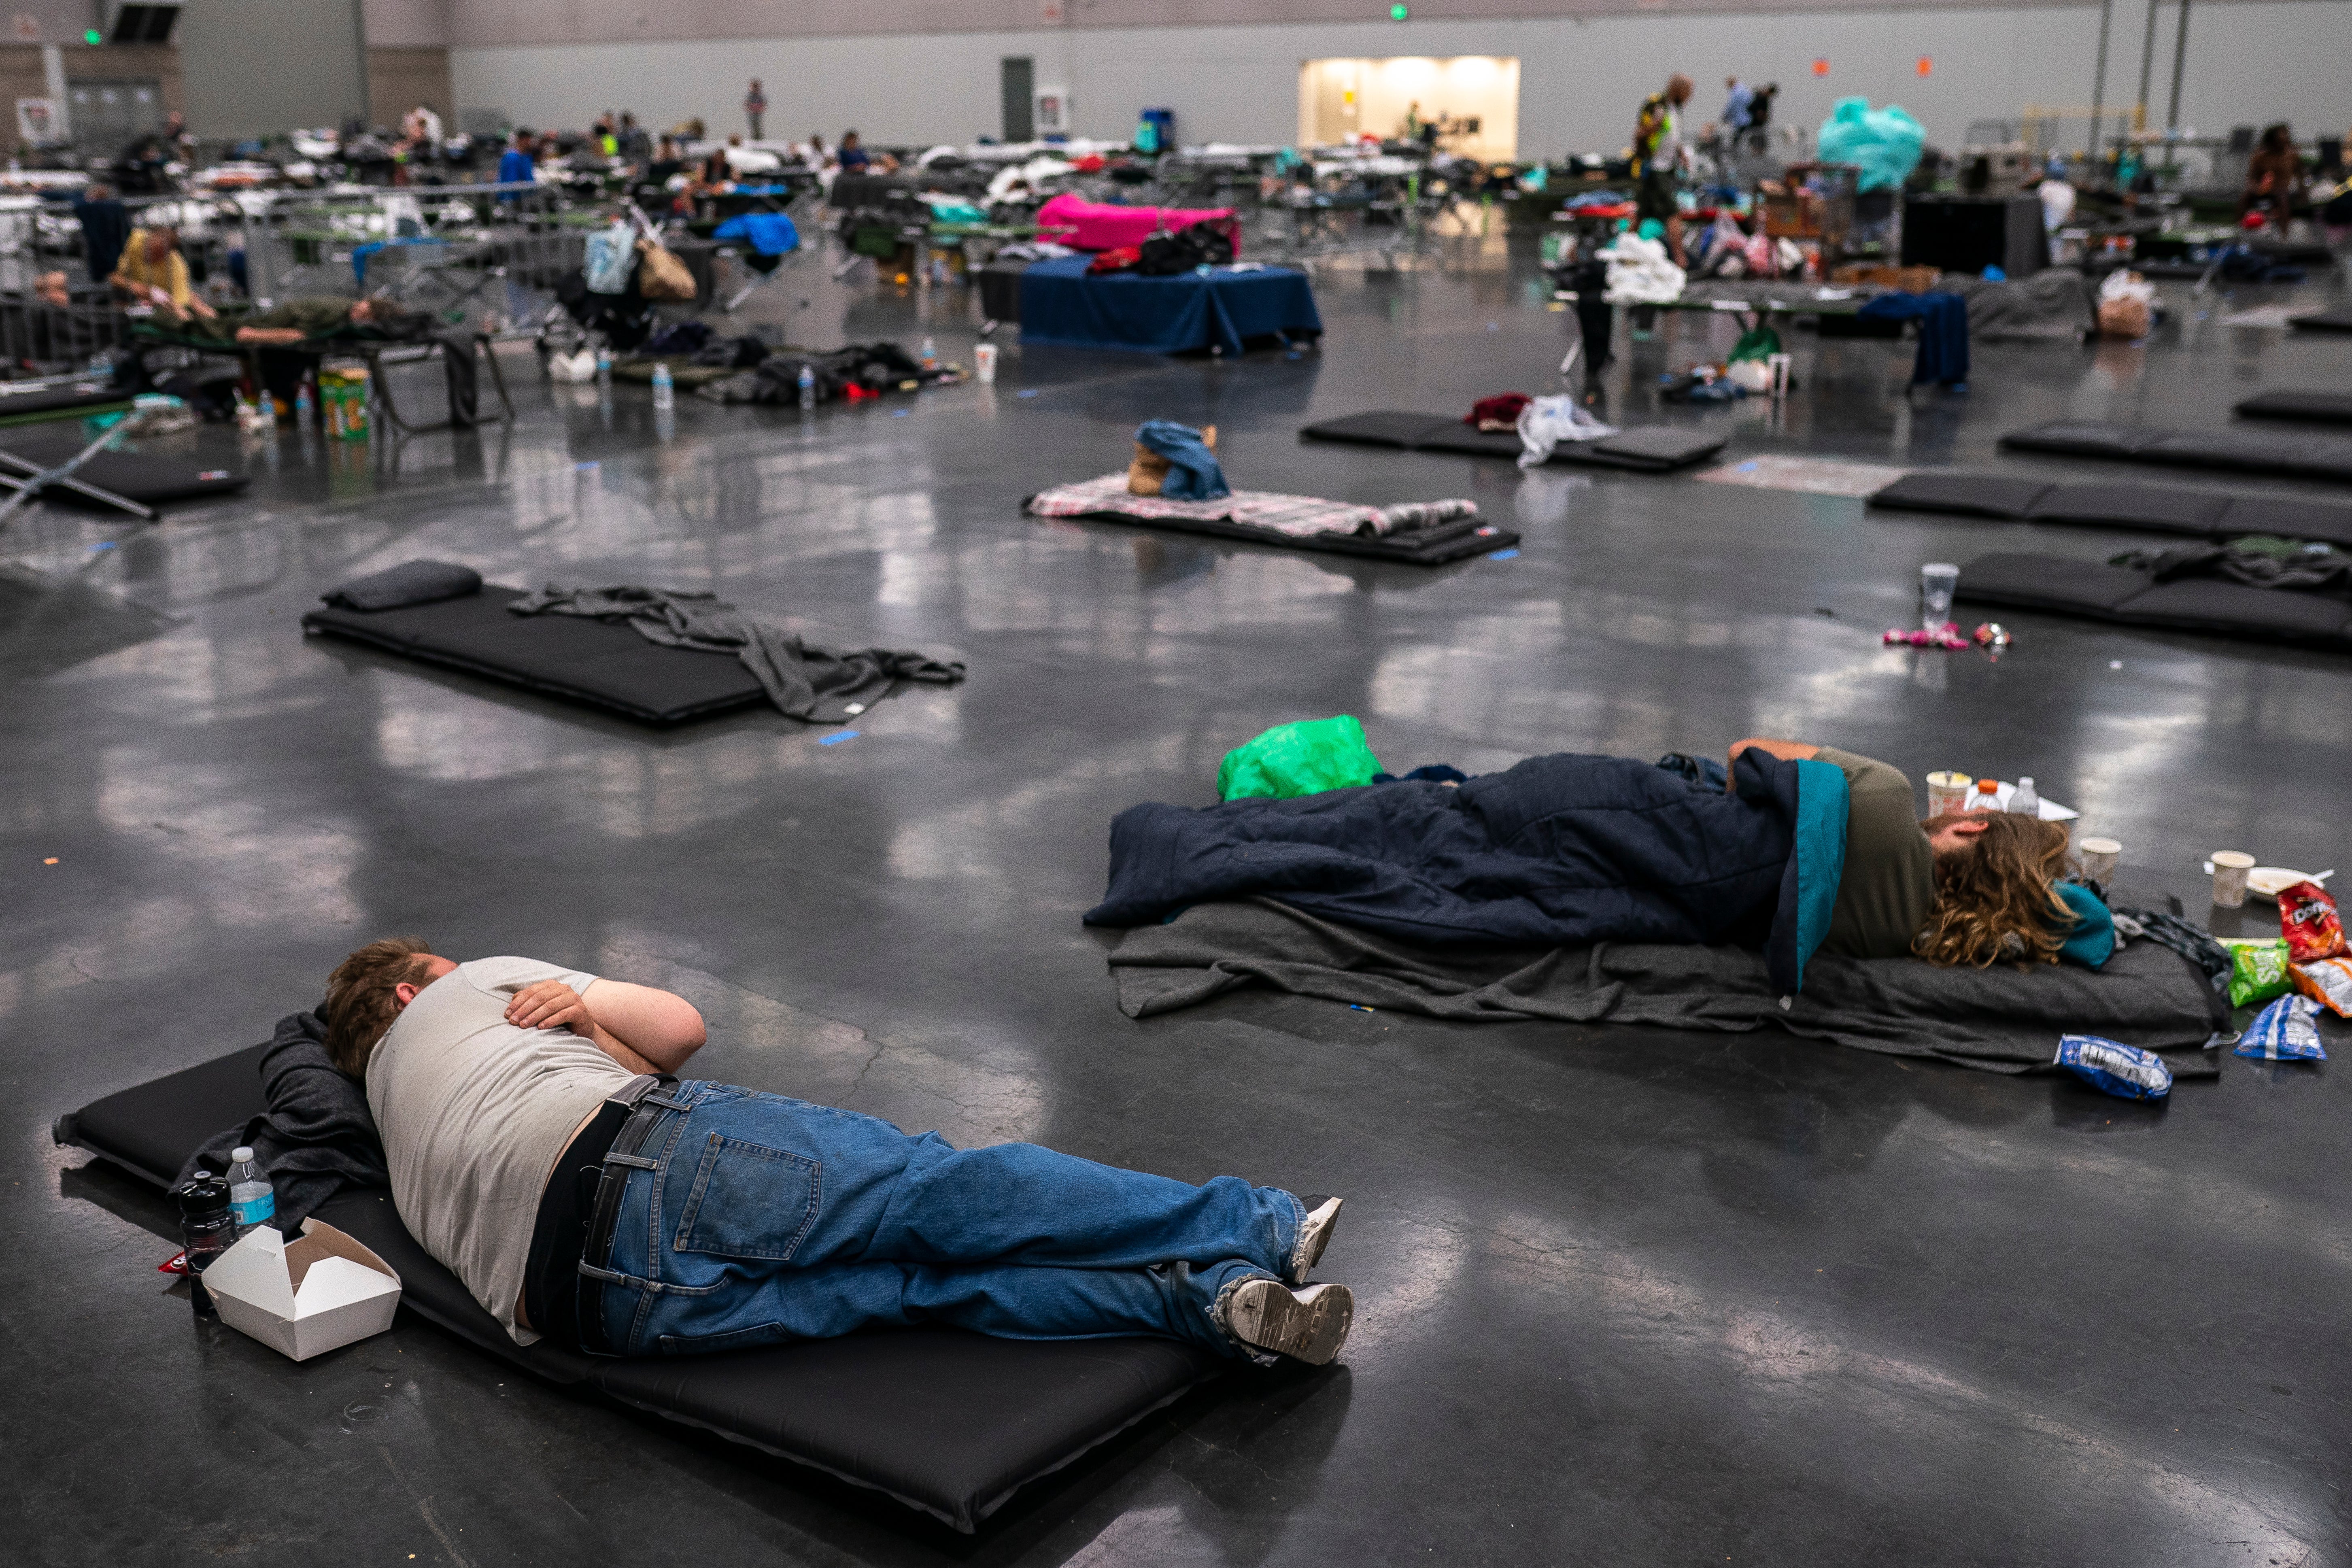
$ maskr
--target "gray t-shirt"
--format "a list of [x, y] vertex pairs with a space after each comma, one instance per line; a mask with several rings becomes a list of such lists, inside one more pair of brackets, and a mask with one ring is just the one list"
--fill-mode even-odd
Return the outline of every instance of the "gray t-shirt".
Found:
[[1887, 763], [1831, 747], [1821, 747], [1816, 759], [1838, 766], [1847, 778], [1849, 801], [1845, 858], [1830, 928], [1822, 945], [1825, 952], [1853, 958], [1905, 957], [1933, 907], [1936, 892], [1933, 851], [1916, 816], [1911, 780]]
[[504, 1022], [505, 1009], [517, 991], [543, 980], [558, 979], [583, 995], [597, 977], [536, 960], [500, 956], [466, 963], [426, 987], [403, 1010], [372, 1056], [365, 1075], [368, 1100], [386, 1152], [396, 1212], [427, 1253], [450, 1268], [517, 1342], [529, 1345], [540, 1336], [514, 1322], [535, 1221], [549, 1174], [576, 1130], [603, 1100], [635, 1076], [589, 1039], [565, 1029], [520, 1029]]

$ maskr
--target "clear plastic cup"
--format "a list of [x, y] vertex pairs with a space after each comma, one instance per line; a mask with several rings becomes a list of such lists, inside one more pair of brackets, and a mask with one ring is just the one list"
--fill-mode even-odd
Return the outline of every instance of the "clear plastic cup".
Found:
[[2120, 842], [2105, 837], [2086, 837], [2080, 841], [2079, 855], [2083, 876], [2104, 886], [2111, 880], [2122, 848]]
[[2212, 867], [2212, 903], [2217, 908], [2236, 909], [2243, 906], [2248, 888], [2248, 877], [2255, 863], [2253, 856], [2242, 851], [2214, 851], [2210, 858]]
[[1974, 782], [1972, 775], [1963, 773], [1945, 771], [1929, 773], [1927, 778], [1927, 816], [1931, 818], [1964, 812]]
[[992, 384], [996, 380], [999, 350], [996, 344], [984, 342], [976, 346], [975, 356], [978, 382], [982, 384]]
[[1921, 567], [1920, 584], [1923, 629], [1933, 631], [1948, 623], [1959, 572], [1958, 566], [1950, 563], [1932, 563]]

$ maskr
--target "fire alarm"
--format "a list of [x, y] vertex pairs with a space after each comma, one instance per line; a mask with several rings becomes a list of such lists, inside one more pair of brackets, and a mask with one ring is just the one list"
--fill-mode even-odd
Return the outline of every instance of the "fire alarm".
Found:
[[1920, 57], [1916, 63], [1916, 74], [1923, 79], [1931, 75], [1932, 69], [1932, 61], [1930, 57]]
[[1817, 58], [1812, 61], [1811, 69], [1811, 74], [1816, 77], [1826, 77], [1829, 73], [1829, 61], [1824, 58]]

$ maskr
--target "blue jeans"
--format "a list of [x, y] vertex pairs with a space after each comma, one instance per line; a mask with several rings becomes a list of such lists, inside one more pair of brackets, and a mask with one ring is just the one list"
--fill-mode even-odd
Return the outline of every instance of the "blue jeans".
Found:
[[1295, 1195], [1223, 1176], [1199, 1187], [1020, 1143], [959, 1151], [934, 1133], [912, 1137], [875, 1118], [738, 1087], [688, 1080], [667, 1091], [689, 1109], [664, 1112], [638, 1153], [655, 1164], [628, 1173], [602, 1294], [604, 1328], [613, 1349], [624, 1355], [697, 1353], [921, 1322], [950, 1324], [1001, 1337], [1045, 1340], [1148, 1335], [1188, 1341], [1232, 1356], [1243, 1353], [1218, 1324], [1221, 1295], [1248, 1278], [1286, 1277], [1305, 1213]]

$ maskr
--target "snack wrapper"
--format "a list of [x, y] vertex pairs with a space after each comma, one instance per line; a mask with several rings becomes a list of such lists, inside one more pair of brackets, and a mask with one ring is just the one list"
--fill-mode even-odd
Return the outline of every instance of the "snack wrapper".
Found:
[[2053, 1063], [2067, 1069], [2106, 1094], [2131, 1099], [2159, 1099], [2168, 1095], [2174, 1079], [2170, 1069], [2157, 1054], [2098, 1037], [2070, 1035], [2063, 1037]]
[[2306, 995], [2284, 996], [2264, 1008], [2243, 1033], [2232, 1054], [2243, 1058], [2274, 1060], [2326, 1060], [2326, 1054], [2315, 1024], [2318, 1004]]
[[2240, 943], [2231, 946], [2231, 964], [2229, 985], [2229, 1003], [2233, 1008], [2264, 1003], [2291, 992], [2295, 986], [2291, 973], [2287, 942], [2281, 941]]
[[2352, 957], [2338, 956], [2292, 966], [2293, 982], [2313, 999], [2341, 1016], [2352, 1018]]
[[2292, 962], [2303, 963], [2346, 953], [2347, 942], [2335, 902], [2319, 885], [2305, 880], [2290, 885], [2276, 894], [2283, 934]]

